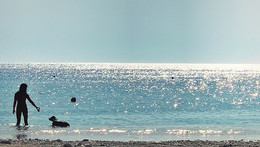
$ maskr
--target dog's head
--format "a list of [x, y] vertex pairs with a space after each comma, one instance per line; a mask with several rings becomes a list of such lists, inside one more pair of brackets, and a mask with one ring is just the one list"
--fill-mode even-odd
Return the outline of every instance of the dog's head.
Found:
[[54, 116], [53, 116], [48, 119], [51, 121], [57, 121], [57, 118]]

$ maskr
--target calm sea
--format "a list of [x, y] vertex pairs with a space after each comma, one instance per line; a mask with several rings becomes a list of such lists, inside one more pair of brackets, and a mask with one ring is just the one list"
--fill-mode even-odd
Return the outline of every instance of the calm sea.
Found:
[[[82, 139], [117, 140], [125, 141], [132, 140], [152, 140], [159, 141], [163, 140], [186, 139], [218, 140], [235, 139], [258, 140], [260, 133], [260, 107], [259, 103], [260, 97], [259, 93], [260, 85], [260, 65], [233, 65], [225, 64], [221, 65], [209, 64], [107, 64], [99, 63], [65, 64], [21, 63], [13, 64], [1, 63], [0, 68], [0, 138], [39, 138], [73, 140]], [[41, 108], [40, 113], [27, 101], [29, 112], [29, 128], [19, 129], [15, 128], [16, 118], [12, 113], [13, 98], [21, 83], [26, 83], [28, 87], [28, 93], [37, 106]], [[66, 128], [52, 128], [48, 118], [54, 115], [59, 119], [69, 122], [72, 127]], [[69, 100], [75, 96], [77, 100], [74, 104]]]

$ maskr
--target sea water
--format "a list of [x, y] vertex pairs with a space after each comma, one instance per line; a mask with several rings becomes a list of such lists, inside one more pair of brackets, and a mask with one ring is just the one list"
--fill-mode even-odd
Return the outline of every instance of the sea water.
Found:
[[[260, 65], [198, 64], [137, 64], [81, 63], [11, 63], [1, 63], [0, 70], [0, 138], [30, 138], [76, 140], [84, 139], [115, 140], [125, 141], [134, 140], [141, 140], [154, 141], [184, 139], [220, 140], [235, 139], [257, 140], [260, 133], [260, 107], [259, 103], [260, 97], [259, 93], [260, 85]], [[39, 113], [27, 100], [29, 115], [29, 128], [15, 127], [16, 117], [12, 112], [14, 94], [18, 91], [20, 83], [25, 83], [29, 86], [27, 91], [34, 103], [41, 108]], [[66, 121], [70, 124], [70, 128], [62, 128], [52, 127], [49, 119], [52, 115], [61, 120]], [[70, 102], [72, 97], [76, 97], [76, 102]], [[23, 116], [21, 122], [23, 123]]]

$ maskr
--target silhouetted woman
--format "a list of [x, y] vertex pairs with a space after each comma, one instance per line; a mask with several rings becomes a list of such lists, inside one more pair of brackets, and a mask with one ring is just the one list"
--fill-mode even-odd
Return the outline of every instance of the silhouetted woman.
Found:
[[23, 113], [24, 121], [25, 125], [28, 125], [28, 111], [26, 103], [26, 99], [28, 99], [29, 102], [36, 108], [39, 113], [40, 109], [40, 108], [35, 105], [33, 101], [32, 101], [27, 93], [27, 85], [23, 83], [23, 84], [20, 85], [20, 87], [19, 91], [15, 93], [13, 105], [13, 114], [15, 113], [15, 109], [16, 103], [17, 101], [16, 113], [17, 121], [16, 125], [19, 126], [21, 119], [21, 113]]

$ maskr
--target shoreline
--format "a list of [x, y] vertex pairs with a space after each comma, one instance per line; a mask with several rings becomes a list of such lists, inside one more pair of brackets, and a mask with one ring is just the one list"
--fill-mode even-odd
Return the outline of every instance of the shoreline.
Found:
[[192, 146], [243, 146], [260, 146], [260, 140], [256, 141], [233, 140], [214, 141], [202, 140], [182, 140], [162, 141], [158, 142], [152, 141], [112, 141], [92, 140], [87, 139], [72, 141], [64, 141], [59, 139], [55, 140], [43, 139], [1, 139], [0, 137], [0, 146], [7, 146], [11, 147], [24, 146], [28, 147], [41, 146], [60, 146], [64, 147], [81, 146], [136, 146], [140, 147], [147, 146]]

